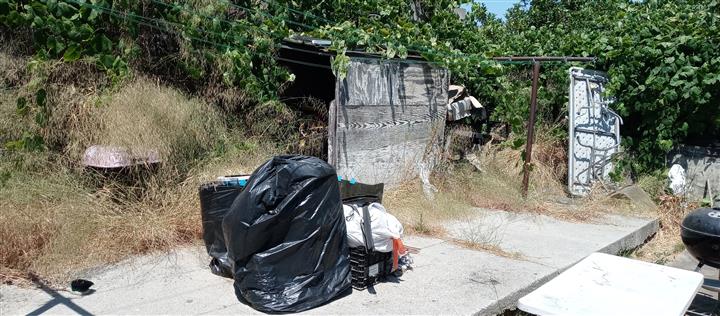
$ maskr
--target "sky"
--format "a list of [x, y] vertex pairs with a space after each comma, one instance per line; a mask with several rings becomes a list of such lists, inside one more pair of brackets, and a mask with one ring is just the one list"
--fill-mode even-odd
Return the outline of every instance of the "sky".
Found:
[[489, 12], [493, 13], [500, 18], [504, 20], [505, 12], [515, 4], [519, 2], [519, 0], [475, 0], [476, 2], [483, 3], [487, 7]]

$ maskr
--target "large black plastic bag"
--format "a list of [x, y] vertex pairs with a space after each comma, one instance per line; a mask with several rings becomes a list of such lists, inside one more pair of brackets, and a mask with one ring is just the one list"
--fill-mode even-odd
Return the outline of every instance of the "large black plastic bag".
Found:
[[298, 312], [324, 304], [350, 288], [350, 277], [349, 252], [346, 239], [346, 230], [336, 173], [333, 167], [318, 158], [303, 156], [279, 156], [268, 161], [255, 171], [223, 220], [223, 229], [229, 257], [234, 265], [234, 286], [238, 299], [249, 304], [255, 309], [266, 312]]
[[242, 190], [242, 187], [238, 185], [226, 185], [213, 182], [200, 186], [199, 193], [203, 231], [203, 239], [208, 253], [212, 258], [210, 264], [211, 272], [220, 276], [232, 278], [232, 267], [227, 256], [227, 252], [222, 229], [222, 221], [224, 217], [229, 211], [232, 204]]

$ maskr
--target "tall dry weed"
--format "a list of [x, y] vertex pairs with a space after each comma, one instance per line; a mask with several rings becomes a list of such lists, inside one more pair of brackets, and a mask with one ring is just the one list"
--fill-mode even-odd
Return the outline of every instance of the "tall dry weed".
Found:
[[[226, 119], [213, 106], [147, 79], [140, 78], [110, 90], [69, 82], [64, 87], [58, 82], [45, 82], [54, 117], [49, 123], [53, 130], [43, 131], [50, 147], [44, 152], [20, 152], [0, 151], [0, 263], [3, 275], [8, 271], [23, 273], [30, 271], [52, 280], [61, 281], [76, 276], [77, 271], [95, 265], [113, 262], [134, 254], [165, 250], [182, 243], [194, 242], [200, 238], [201, 226], [197, 188], [202, 183], [221, 175], [249, 173], [266, 158], [278, 152], [275, 145], [244, 137], [244, 129], [229, 129]], [[144, 171], [142, 183], [122, 182], [123, 174], [99, 177], [79, 165], [80, 158], [87, 147], [93, 145], [121, 146], [133, 151], [157, 150], [164, 162], [157, 168]], [[0, 103], [0, 121], [23, 132], [14, 112], [14, 104]], [[43, 76], [55, 80], [70, 80], [70, 77]], [[69, 70], [83, 72], [78, 67]]]
[[699, 203], [695, 203], [689, 202], [680, 196], [668, 195], [662, 195], [657, 198], [659, 202], [657, 213], [660, 223], [660, 229], [651, 240], [636, 251], [633, 255], [634, 257], [659, 264], [665, 264], [685, 248], [680, 237], [681, 231], [681, 223], [685, 216], [693, 210], [699, 207]]
[[473, 216], [482, 216], [475, 208], [501, 210], [512, 212], [522, 212], [550, 216], [564, 220], [580, 222], [589, 222], [597, 220], [610, 213], [640, 216], [648, 215], [646, 210], [639, 210], [628, 201], [610, 197], [611, 192], [598, 188], [585, 198], [568, 198], [565, 182], [567, 175], [566, 148], [560, 139], [549, 137], [539, 137], [535, 144], [527, 198], [522, 195], [523, 166], [521, 158], [521, 150], [516, 150], [500, 144], [488, 143], [479, 150], [466, 154], [466, 161], [441, 165], [430, 180], [439, 190], [434, 201], [429, 200], [423, 195], [420, 184], [408, 184], [389, 191], [385, 202], [390, 210], [412, 231], [425, 234], [443, 235], [442, 222], [449, 220], [471, 220]]

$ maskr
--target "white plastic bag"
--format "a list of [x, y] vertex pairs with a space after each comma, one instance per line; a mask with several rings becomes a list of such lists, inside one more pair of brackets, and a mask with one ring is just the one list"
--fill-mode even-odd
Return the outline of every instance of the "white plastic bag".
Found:
[[670, 188], [675, 195], [680, 195], [684, 194], [686, 187], [686, 173], [683, 167], [679, 164], [675, 164], [671, 166], [671, 167], [668, 173], [668, 177], [670, 182]]
[[[376, 251], [381, 252], [391, 252], [393, 249], [393, 238], [398, 239], [402, 237], [403, 231], [402, 224], [392, 215], [388, 213], [382, 204], [378, 203], [372, 203], [367, 206], [370, 215], [373, 244]], [[348, 242], [350, 247], [356, 247], [365, 246], [363, 231], [362, 232], [363, 223], [362, 208], [354, 205], [343, 205], [343, 208], [346, 221], [347, 233]]]
[[356, 208], [351, 205], [344, 204], [343, 209], [346, 222], [347, 239], [349, 246], [353, 248], [356, 247], [365, 246], [364, 239], [362, 231], [362, 214], [359, 210], [359, 208]]

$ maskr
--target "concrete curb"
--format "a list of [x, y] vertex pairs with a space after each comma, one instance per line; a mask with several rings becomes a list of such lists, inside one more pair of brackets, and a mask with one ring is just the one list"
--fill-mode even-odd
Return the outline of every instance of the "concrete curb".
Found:
[[[508, 310], [514, 310], [519, 299], [533, 291], [549, 281], [564, 271], [576, 264], [580, 259], [571, 264], [546, 275], [538, 279], [534, 282], [525, 287], [507, 295], [474, 314], [475, 315], [498, 315]], [[638, 229], [596, 251], [609, 254], [617, 255], [625, 251], [632, 250], [642, 245], [658, 231], [659, 227], [659, 219], [654, 219]]]

